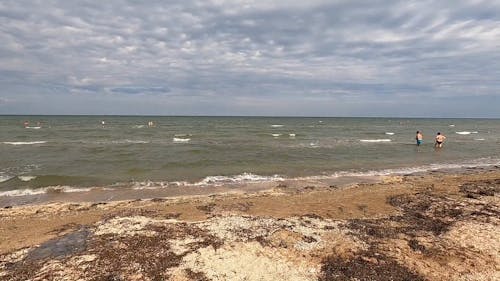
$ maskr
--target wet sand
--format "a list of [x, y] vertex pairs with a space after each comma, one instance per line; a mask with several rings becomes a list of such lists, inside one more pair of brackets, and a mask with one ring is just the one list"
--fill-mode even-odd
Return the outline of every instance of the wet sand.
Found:
[[457, 172], [432, 172], [425, 174], [385, 177], [379, 182], [344, 186], [330, 185], [326, 183], [277, 183], [274, 187], [258, 190], [161, 198], [103, 202], [55, 203], [37, 205], [5, 207], [0, 210], [0, 280], [500, 280], [500, 167], [489, 169], [470, 169]]

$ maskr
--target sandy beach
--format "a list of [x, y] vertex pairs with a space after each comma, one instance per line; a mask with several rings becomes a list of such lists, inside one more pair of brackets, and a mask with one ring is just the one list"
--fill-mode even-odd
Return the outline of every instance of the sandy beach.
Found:
[[0, 280], [500, 280], [500, 167], [483, 169], [468, 169], [452, 172], [435, 171], [423, 174], [383, 177], [379, 183], [366, 183], [340, 187], [333, 185], [289, 185], [281, 183], [269, 189], [251, 192], [237, 192], [167, 198], [105, 202], [61, 203], [7, 207], [0, 210]]

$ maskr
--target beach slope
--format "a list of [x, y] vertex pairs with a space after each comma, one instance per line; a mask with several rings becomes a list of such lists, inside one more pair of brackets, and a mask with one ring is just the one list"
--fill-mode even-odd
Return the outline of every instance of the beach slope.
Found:
[[458, 172], [432, 172], [425, 174], [387, 177], [375, 184], [360, 184], [346, 187], [305, 185], [292, 187], [282, 184], [269, 191], [253, 193], [227, 194], [100, 203], [55, 203], [42, 205], [10, 207], [0, 210], [0, 280], [500, 280], [500, 169], [495, 167], [486, 169], [471, 169]]

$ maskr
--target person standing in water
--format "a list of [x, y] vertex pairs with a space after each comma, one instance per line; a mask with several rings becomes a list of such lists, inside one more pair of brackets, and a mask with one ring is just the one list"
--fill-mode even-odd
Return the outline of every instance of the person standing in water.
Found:
[[419, 131], [417, 131], [416, 134], [416, 145], [419, 146], [420, 146], [421, 143], [422, 145], [423, 140], [423, 136], [421, 132]]
[[445, 139], [447, 138], [439, 132], [438, 132], [435, 139], [436, 143], [435, 141], [435, 147], [441, 148]]

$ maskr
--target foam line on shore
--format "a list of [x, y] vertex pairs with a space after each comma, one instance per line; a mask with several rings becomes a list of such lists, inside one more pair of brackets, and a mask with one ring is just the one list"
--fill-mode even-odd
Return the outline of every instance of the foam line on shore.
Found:
[[[373, 170], [365, 171], [341, 171], [328, 175], [309, 176], [303, 177], [289, 178], [279, 175], [266, 176], [249, 173], [244, 173], [232, 176], [208, 176], [197, 182], [179, 181], [166, 182], [158, 181], [145, 181], [126, 184], [120, 183], [105, 187], [106, 190], [111, 190], [119, 186], [123, 186], [138, 190], [143, 189], [153, 189], [173, 187], [202, 187], [209, 186], [214, 187], [235, 184], [262, 183], [269, 182], [279, 182], [287, 180], [325, 180], [346, 177], [374, 177], [379, 176], [402, 175], [441, 170], [452, 170], [468, 168], [482, 168], [500, 165], [500, 159], [481, 158], [474, 161], [459, 163], [432, 164], [428, 165], [413, 167], [407, 167], [392, 169]], [[11, 190], [0, 192], [0, 196], [18, 196], [35, 195], [47, 193], [80, 192], [86, 192], [99, 187], [83, 188], [68, 186], [51, 186], [43, 188]]]

